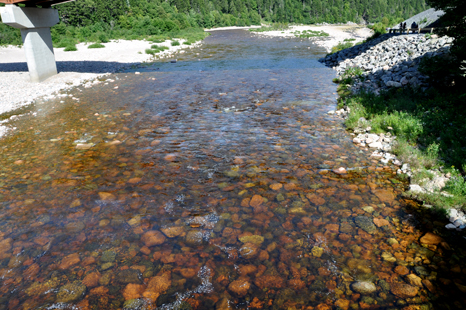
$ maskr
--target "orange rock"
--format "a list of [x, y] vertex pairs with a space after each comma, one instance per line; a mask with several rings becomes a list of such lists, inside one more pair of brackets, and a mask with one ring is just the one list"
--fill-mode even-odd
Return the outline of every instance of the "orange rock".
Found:
[[388, 220], [375, 218], [373, 220], [374, 224], [378, 227], [386, 226], [389, 225], [389, 221]]
[[149, 282], [147, 288], [143, 293], [143, 297], [150, 299], [153, 302], [155, 302], [159, 296], [167, 290], [171, 285], [171, 278], [170, 273], [165, 273], [160, 276], [153, 277]]
[[155, 146], [159, 144], [160, 144], [161, 140], [153, 140], [150, 144], [151, 146]]
[[421, 236], [420, 242], [424, 244], [431, 245], [437, 245], [444, 241], [443, 238], [440, 237], [432, 233], [428, 232], [422, 238]]
[[288, 183], [284, 185], [285, 189], [285, 190], [289, 191], [293, 190], [297, 188], [297, 185], [294, 183]]
[[91, 256], [87, 256], [89, 257], [84, 258], [82, 262], [83, 267], [84, 266], [87, 266], [95, 263], [96, 261], [97, 260], [93, 257]]
[[239, 268], [239, 273], [243, 276], [250, 275], [248, 274], [253, 274], [257, 272], [257, 267], [254, 265], [250, 264], [248, 265], [241, 265]]
[[324, 267], [319, 267], [318, 270], [319, 275], [324, 276], [329, 276], [331, 273], [329, 269]]
[[170, 162], [174, 162], [176, 159], [176, 155], [174, 154], [169, 154], [165, 156], [164, 159], [166, 161]]
[[91, 288], [97, 286], [101, 277], [101, 274], [97, 271], [95, 272], [89, 273], [83, 280], [82, 282], [86, 287]]
[[271, 189], [277, 191], [279, 190], [284, 186], [280, 183], [275, 183], [271, 185], [270, 186]]
[[142, 179], [143, 178], [137, 177], [133, 178], [132, 178], [128, 180], [128, 183], [133, 184], [139, 183]]
[[241, 202], [241, 206], [244, 207], [249, 207], [250, 198], [244, 198]]
[[38, 244], [39, 245], [43, 246], [50, 242], [50, 239], [45, 237], [38, 237], [34, 239], [34, 243]]
[[344, 310], [347, 310], [349, 308], [350, 302], [349, 300], [343, 299], [339, 299], [335, 302], [335, 306]]
[[331, 307], [326, 304], [322, 304], [324, 303], [320, 304], [315, 308], [318, 310], [331, 310]]
[[315, 205], [319, 206], [324, 204], [325, 203], [325, 199], [321, 198], [322, 197], [315, 195], [317, 194], [309, 194], [305, 196], [309, 199], [309, 201]]
[[325, 224], [325, 228], [328, 232], [329, 231], [333, 233], [338, 233], [339, 231], [339, 224], [327, 224], [326, 226]]
[[31, 278], [38, 274], [40, 269], [40, 266], [36, 263], [35, 263], [31, 265], [23, 272], [23, 275], [27, 278], [25, 279]]
[[108, 192], [99, 192], [98, 194], [101, 200], [108, 201], [116, 200], [116, 196]]
[[184, 268], [180, 269], [180, 274], [185, 278], [193, 278], [197, 273], [196, 269], [192, 268]]
[[165, 242], [166, 238], [160, 231], [154, 230], [152, 230], [147, 232], [141, 237], [141, 241], [148, 247], [159, 245]]
[[99, 286], [99, 287], [94, 288], [91, 290], [90, 291], [90, 295], [106, 295], [108, 292], [109, 291], [107, 287], [103, 286]]
[[140, 298], [145, 289], [145, 285], [130, 283], [124, 289], [122, 294], [126, 301], [127, 300], [139, 298]]
[[59, 266], [59, 269], [65, 270], [81, 261], [78, 253], [73, 253], [63, 258]]
[[172, 226], [170, 227], [166, 227], [161, 229], [162, 232], [169, 238], [174, 238], [183, 235], [185, 231], [184, 232], [184, 227], [180, 226]]
[[422, 285], [423, 283], [424, 285], [431, 293], [435, 293], [436, 291], [435, 287], [434, 286], [431, 282], [431, 281], [427, 279], [423, 279], [422, 281]]
[[251, 284], [247, 279], [248, 278], [241, 277], [236, 280], [230, 283], [230, 286], [229, 284], [228, 289], [239, 297], [241, 297], [245, 296], [248, 292], [249, 288], [250, 288]]
[[151, 251], [147, 246], [144, 246], [140, 248], [140, 252], [146, 255], [148, 255], [152, 252]]
[[263, 250], [259, 253], [259, 255], [258, 259], [261, 261], [264, 261], [269, 259], [269, 255], [267, 251]]
[[256, 208], [254, 207], [258, 207], [261, 206], [264, 201], [264, 198], [262, 196], [258, 195], [254, 195], [251, 199], [250, 204], [250, 206]]
[[282, 288], [284, 285], [284, 281], [281, 277], [277, 276], [267, 275], [263, 275], [255, 278], [255, 279], [253, 283], [261, 289], [268, 288]]
[[1, 240], [0, 243], [0, 253], [4, 253], [8, 251], [12, 248], [12, 243], [11, 245], [12, 239], [10, 238], [6, 238], [8, 239]]
[[299, 279], [290, 279], [288, 282], [288, 287], [289, 287], [295, 290], [299, 290], [303, 289], [306, 285], [306, 283]]
[[407, 267], [399, 265], [400, 266], [395, 267], [395, 270], [394, 270], [397, 274], [402, 275], [407, 275], [409, 273], [409, 269]]
[[395, 196], [393, 192], [387, 190], [381, 189], [375, 189], [377, 190], [373, 190], [373, 192], [379, 199], [382, 202], [391, 204], [395, 198]]

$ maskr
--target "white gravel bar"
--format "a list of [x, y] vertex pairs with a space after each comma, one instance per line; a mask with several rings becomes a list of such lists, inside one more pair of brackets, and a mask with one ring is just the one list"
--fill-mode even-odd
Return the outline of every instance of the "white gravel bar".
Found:
[[[29, 76], [24, 52], [22, 47], [0, 47], [0, 114], [11, 111], [29, 104], [39, 98], [56, 94], [58, 91], [80, 85], [87, 81], [112, 73], [124, 68], [149, 61], [154, 57], [144, 52], [154, 43], [148, 41], [132, 40], [118, 40], [103, 44], [106, 48], [88, 49], [89, 43], [81, 43], [76, 45], [78, 50], [73, 52], [64, 52], [64, 48], [54, 48], [59, 74], [49, 78], [41, 83], [33, 83], [29, 81]], [[183, 45], [184, 40], [180, 39], [181, 46], [171, 46], [171, 40], [156, 45], [164, 45], [171, 48], [158, 54], [168, 58], [181, 49], [191, 48], [200, 44]]]

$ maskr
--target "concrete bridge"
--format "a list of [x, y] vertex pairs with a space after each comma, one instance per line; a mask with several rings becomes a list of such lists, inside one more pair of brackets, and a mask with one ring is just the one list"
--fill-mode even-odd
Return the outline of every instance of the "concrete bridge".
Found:
[[[56, 4], [73, 1], [75, 0], [0, 0], [0, 3], [6, 3], [5, 7], [0, 7], [0, 13], [2, 22], [8, 25], [21, 30], [22, 39], [31, 81], [36, 82], [40, 82], [53, 75], [57, 74], [57, 70], [53, 48], [50, 28], [59, 22], [59, 16], [57, 10], [50, 7]], [[17, 6], [20, 2], [24, 7]]]

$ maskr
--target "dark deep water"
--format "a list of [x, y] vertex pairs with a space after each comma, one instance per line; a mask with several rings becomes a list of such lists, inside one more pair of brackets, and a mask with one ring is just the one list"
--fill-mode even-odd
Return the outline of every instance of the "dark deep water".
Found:
[[[89, 89], [79, 87], [70, 93], [74, 96], [35, 104], [27, 114], [9, 122], [16, 129], [0, 141], [0, 309], [247, 309], [463, 309], [466, 286], [461, 249], [445, 243], [422, 246], [418, 239], [428, 231], [436, 231], [435, 219], [419, 217], [418, 205], [399, 196], [407, 185], [396, 176], [396, 167], [384, 166], [369, 157], [370, 153], [354, 146], [341, 121], [326, 114], [336, 105], [336, 86], [331, 82], [334, 72], [317, 62], [323, 51], [299, 39], [263, 38], [239, 30], [215, 32], [205, 40], [204, 45], [177, 56], [178, 63], [157, 63], [110, 76], [115, 82], [104, 83]], [[340, 175], [331, 171], [344, 166], [349, 173]]]

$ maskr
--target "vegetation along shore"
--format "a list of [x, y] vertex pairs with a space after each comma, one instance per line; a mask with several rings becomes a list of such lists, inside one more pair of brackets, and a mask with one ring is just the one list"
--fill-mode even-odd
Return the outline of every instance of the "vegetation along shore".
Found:
[[[406, 34], [400, 35], [380, 34], [374, 39], [355, 46], [350, 45], [346, 48], [322, 58], [321, 62], [335, 69], [337, 74], [339, 101], [338, 110], [328, 112], [345, 119], [345, 123], [354, 137], [353, 142], [359, 146], [373, 151], [371, 157], [385, 164], [392, 163], [399, 166], [398, 173], [406, 175], [410, 182], [410, 188], [404, 195], [424, 202], [424, 206], [446, 215], [450, 222], [445, 228], [460, 230], [466, 228], [466, 218], [464, 212], [466, 205], [466, 183], [464, 179], [466, 168], [466, 127], [464, 123], [463, 108], [466, 94], [465, 89], [464, 47], [465, 39], [461, 31], [464, 26], [460, 23], [448, 28], [444, 27], [438, 34]], [[432, 5], [440, 9], [446, 9], [445, 20], [458, 21], [458, 11], [444, 7], [443, 1], [431, 1]], [[465, 5], [458, 3], [456, 9]]]

